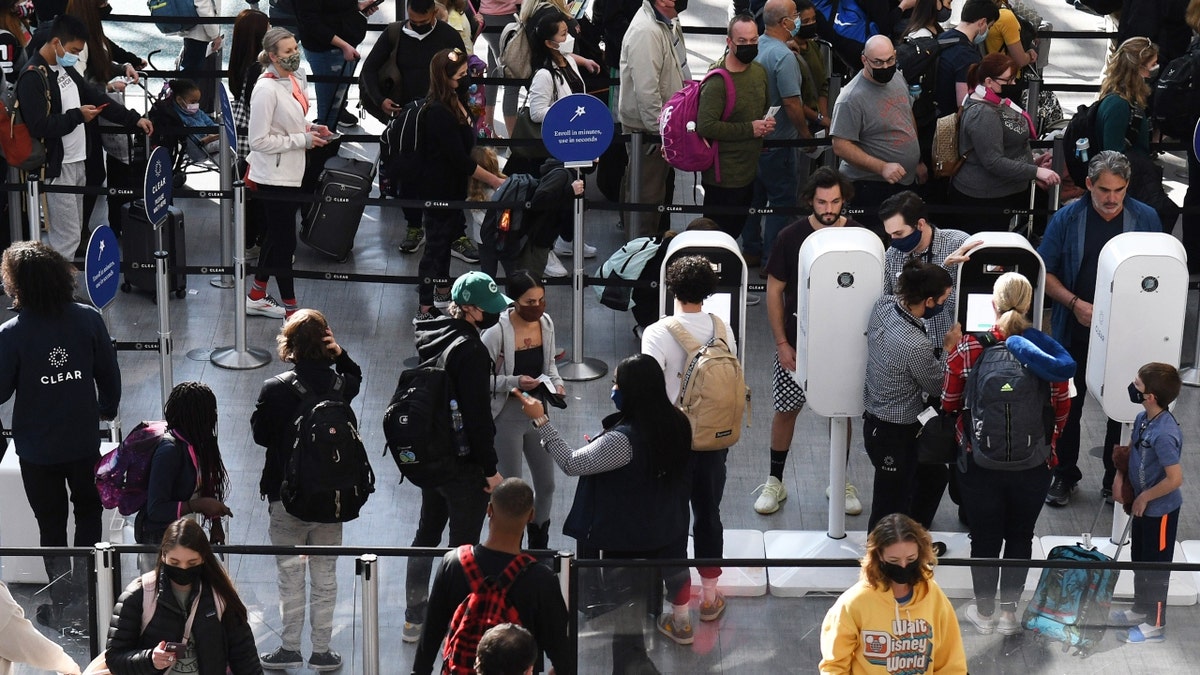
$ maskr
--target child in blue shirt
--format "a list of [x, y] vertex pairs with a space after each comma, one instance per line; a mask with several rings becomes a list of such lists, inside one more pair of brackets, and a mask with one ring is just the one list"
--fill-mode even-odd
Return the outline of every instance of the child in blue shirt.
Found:
[[[1180, 460], [1182, 443], [1180, 426], [1167, 408], [1177, 397], [1181, 388], [1181, 379], [1175, 367], [1164, 363], [1149, 363], [1139, 369], [1137, 377], [1129, 386], [1130, 400], [1145, 407], [1135, 420], [1130, 446], [1128, 476], [1118, 472], [1113, 494], [1119, 494], [1120, 482], [1129, 481], [1135, 498], [1129, 510], [1133, 520], [1131, 531], [1131, 557], [1133, 561], [1171, 562], [1175, 545], [1182, 494], [1180, 489], [1183, 479]], [[1114, 610], [1110, 617], [1115, 624], [1129, 627], [1127, 633], [1117, 635], [1123, 641], [1135, 644], [1165, 641], [1165, 614], [1170, 571], [1135, 571], [1134, 604], [1131, 610]]]
[[[183, 125], [187, 127], [213, 127], [218, 126], [207, 113], [200, 108], [201, 91], [195, 83], [186, 79], [170, 80], [169, 85], [177, 113]], [[186, 148], [188, 155], [193, 161], [204, 161], [219, 152], [219, 134], [197, 134], [189, 135], [190, 142]]]

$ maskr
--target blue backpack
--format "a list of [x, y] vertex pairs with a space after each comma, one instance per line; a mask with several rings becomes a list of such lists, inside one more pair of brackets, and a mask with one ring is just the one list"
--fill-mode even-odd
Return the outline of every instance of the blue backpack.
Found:
[[814, 0], [813, 5], [829, 22], [837, 36], [863, 44], [871, 37], [880, 33], [877, 25], [869, 19], [865, 11], [861, 8], [856, 0]]
[[192, 24], [185, 24], [172, 22], [173, 19], [198, 17], [194, 2], [190, 0], [147, 0], [147, 4], [151, 17], [164, 19], [155, 22], [160, 32], [168, 35], [175, 34], [190, 28]]

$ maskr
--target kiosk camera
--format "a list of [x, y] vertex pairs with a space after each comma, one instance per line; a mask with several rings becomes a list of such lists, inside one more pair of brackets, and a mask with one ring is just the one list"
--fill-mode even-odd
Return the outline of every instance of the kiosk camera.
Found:
[[1034, 325], [1040, 325], [1044, 307], [1045, 271], [1042, 259], [1024, 236], [1011, 232], [984, 232], [971, 236], [967, 242], [983, 241], [971, 251], [969, 260], [958, 266], [956, 284], [958, 303], [956, 315], [964, 333], [989, 331], [996, 320], [992, 304], [993, 286], [999, 276], [1011, 271], [1026, 276], [1032, 286], [1033, 292], [1030, 318]]
[[867, 354], [866, 330], [869, 318], [883, 286], [883, 267], [884, 251], [879, 237], [867, 229], [855, 228], [822, 228], [806, 238], [799, 253], [798, 270], [796, 370], [794, 376], [806, 393], [809, 407], [818, 414], [829, 417], [850, 417], [863, 412], [863, 391]]
[[746, 352], [745, 328], [747, 273], [747, 266], [736, 241], [726, 233], [718, 231], [691, 231], [681, 233], [671, 238], [659, 273], [660, 315], [674, 314], [674, 298], [667, 288], [665, 280], [667, 268], [676, 259], [690, 255], [703, 255], [710, 261], [719, 278], [717, 289], [703, 304], [703, 311], [718, 315], [733, 332], [738, 351], [737, 357], [744, 363]]
[[1129, 401], [1127, 387], [1143, 364], [1156, 361], [1178, 366], [1180, 359], [1189, 279], [1184, 248], [1177, 239], [1166, 233], [1130, 232], [1113, 237], [1101, 250], [1097, 267], [1097, 283], [1094, 297], [1086, 377], [1089, 392], [1097, 399], [1108, 417], [1131, 424], [1142, 407]]

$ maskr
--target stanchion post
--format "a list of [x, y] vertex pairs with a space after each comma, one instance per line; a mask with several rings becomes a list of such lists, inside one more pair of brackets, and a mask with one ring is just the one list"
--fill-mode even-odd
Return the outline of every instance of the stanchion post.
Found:
[[[1051, 168], [1061, 176], [1065, 169], [1064, 142], [1061, 136], [1053, 140]], [[1050, 186], [1049, 202], [1048, 207], [1051, 212], [1057, 211], [1061, 205], [1061, 183]]]
[[[581, 194], [574, 199], [574, 228], [572, 290], [572, 346], [570, 362], [559, 368], [560, 376], [566, 381], [587, 381], [597, 379], [605, 375], [608, 369], [604, 362], [595, 358], [587, 358], [583, 357], [584, 289], [584, 231], [583, 224], [584, 202]], [[575, 175], [577, 179], [583, 178], [577, 169]], [[638, 181], [630, 180], [631, 186]]]
[[[233, 181], [233, 157], [230, 147], [230, 141], [222, 110], [222, 105], [218, 105], [215, 112], [217, 124], [219, 128], [219, 184], [222, 195], [219, 200], [221, 260], [221, 265], [227, 268], [233, 264], [233, 248], [237, 243], [231, 241], [233, 224], [231, 214], [232, 201], [229, 196]], [[212, 286], [226, 289], [234, 287], [233, 275], [223, 274], [210, 280]]]
[[845, 529], [845, 476], [848, 447], [848, 439], [849, 417], [831, 417], [830, 422], [830, 449], [829, 488], [827, 536], [832, 539], [842, 539], [846, 536]]
[[108, 636], [112, 613], [112, 608], [115, 604], [114, 589], [114, 561], [118, 556], [109, 542], [97, 542], [93, 549], [95, 576], [95, 623], [93, 635], [100, 636]]
[[[641, 167], [644, 154], [644, 139], [641, 131], [633, 131], [630, 135], [629, 163], [627, 176], [628, 194], [628, 201], [633, 204], [641, 204]], [[621, 215], [624, 226], [627, 240], [632, 237], [630, 233], [635, 231], [634, 221], [640, 219], [642, 212], [634, 211], [624, 211]]]
[[[248, 347], [246, 343], [246, 314], [244, 294], [246, 278], [244, 246], [235, 246], [233, 252], [235, 280], [231, 288], [233, 294], [235, 342], [233, 346], [222, 347], [213, 351], [210, 357], [211, 362], [218, 367], [237, 370], [251, 369], [264, 366], [272, 360], [268, 351], [258, 348]], [[234, 238], [235, 242], [245, 241], [245, 185], [243, 181], [238, 180], [233, 183], [233, 204]]]
[[170, 295], [168, 277], [168, 252], [164, 244], [164, 226], [169, 218], [155, 226], [156, 249], [154, 253], [156, 269], [156, 300], [158, 309], [161, 400], [163, 409], [173, 387], [173, 371], [171, 357], [171, 335], [169, 305]]
[[373, 554], [364, 554], [356, 560], [356, 572], [361, 578], [362, 607], [363, 613], [362, 625], [363, 629], [363, 660], [362, 671], [363, 675], [380, 675], [378, 596], [378, 563], [377, 556]]
[[35, 173], [30, 172], [27, 177], [26, 189], [27, 209], [28, 241], [40, 241], [40, 187], [39, 176]]
[[16, 186], [9, 193], [8, 201], [9, 207], [8, 211], [9, 215], [10, 241], [14, 242], [22, 240], [22, 231], [21, 210], [18, 206], [20, 203], [22, 192], [19, 186], [20, 177], [18, 168], [9, 166], [7, 174], [8, 184]]
[[561, 592], [565, 603], [569, 606], [570, 601], [571, 581], [571, 576], [569, 572], [573, 565], [573, 553], [570, 551], [557, 551], [558, 565], [558, 574]]

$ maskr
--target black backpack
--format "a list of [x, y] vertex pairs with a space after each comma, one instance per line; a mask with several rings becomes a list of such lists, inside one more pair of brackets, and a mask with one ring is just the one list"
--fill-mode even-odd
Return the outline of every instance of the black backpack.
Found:
[[[516, 174], [508, 177], [492, 195], [492, 203], [522, 203], [523, 207], [512, 207], [488, 210], [480, 226], [480, 236], [482, 244], [482, 250], [487, 252], [489, 258], [507, 263], [515, 259], [521, 252], [530, 236], [530, 229], [527, 225], [526, 213], [531, 206], [532, 197], [538, 186], [538, 179], [528, 174]], [[482, 270], [494, 277], [495, 266], [490, 264]]]
[[1087, 162], [1076, 153], [1076, 142], [1082, 138], [1087, 138], [1090, 145], [1087, 156], [1088, 161], [1100, 152], [1102, 144], [1097, 127], [1097, 117], [1101, 99], [1088, 106], [1079, 105], [1063, 132], [1063, 143], [1066, 169], [1078, 187], [1085, 188], [1085, 182], [1087, 175]]
[[1191, 141], [1200, 115], [1200, 40], [1192, 43], [1187, 53], [1169, 62], [1153, 88], [1151, 104], [1154, 125], [1166, 134], [1175, 138]]
[[943, 49], [958, 43], [958, 39], [952, 36], [948, 38], [943, 35], [914, 38], [905, 38], [895, 44], [897, 65], [897, 69], [908, 85], [918, 84], [921, 88], [921, 94], [913, 104], [914, 117], [920, 127], [935, 120], [937, 116], [935, 95], [937, 78], [937, 62]]
[[1052, 451], [1051, 444], [1055, 415], [1051, 404], [1049, 383], [1036, 375], [1013, 355], [1006, 345], [988, 332], [975, 335], [984, 349], [971, 368], [966, 384], [962, 422], [965, 440], [976, 464], [982, 468], [1006, 471], [1024, 470], [1047, 462]]
[[399, 184], [419, 179], [422, 169], [422, 164], [419, 156], [418, 145], [423, 123], [424, 113], [427, 107], [427, 99], [422, 98], [407, 103], [396, 116], [389, 120], [380, 139], [380, 167], [379, 174], [382, 194], [393, 197], [399, 196]]
[[281, 500], [288, 513], [303, 521], [325, 523], [348, 522], [358, 517], [361, 509], [374, 489], [375, 478], [357, 428], [357, 419], [352, 409], [342, 398], [345, 379], [337, 374], [330, 390], [325, 396], [312, 391], [301, 382], [294, 370], [275, 377], [291, 387], [302, 398], [298, 414], [294, 421], [295, 439], [280, 490]]
[[383, 428], [386, 441], [386, 451], [390, 452], [403, 478], [421, 488], [432, 488], [444, 484], [459, 473], [462, 461], [458, 458], [450, 410], [450, 402], [454, 397], [453, 386], [445, 367], [449, 353], [468, 338], [459, 335], [439, 356], [433, 365], [423, 365], [403, 371], [384, 415]]

